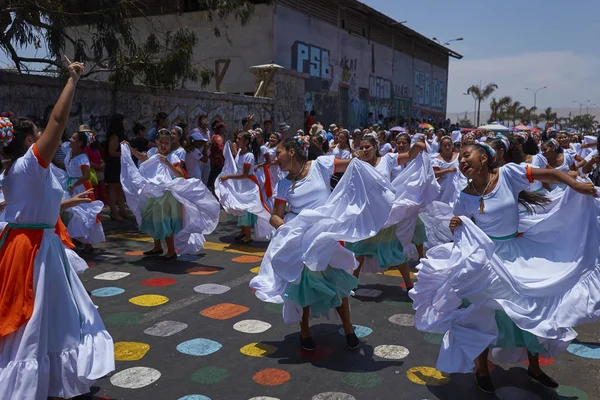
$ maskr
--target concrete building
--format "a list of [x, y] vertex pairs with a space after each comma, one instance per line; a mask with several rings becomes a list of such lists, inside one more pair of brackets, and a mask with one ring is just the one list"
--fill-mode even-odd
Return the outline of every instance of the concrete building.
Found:
[[[458, 54], [423, 36], [356, 0], [279, 0], [269, 5], [256, 1], [255, 15], [244, 27], [232, 16], [223, 21], [208, 21], [206, 12], [198, 11], [195, 0], [148, 0], [144, 12], [146, 16], [134, 18], [139, 37], [144, 39], [158, 23], [163, 29], [170, 30], [186, 27], [194, 30], [200, 40], [194, 55], [196, 62], [212, 69], [216, 60], [229, 60], [227, 70], [218, 88], [223, 92], [253, 95], [257, 88], [256, 78], [249, 71], [252, 66], [273, 63], [284, 67], [284, 74], [294, 70], [304, 81], [303, 91], [299, 99], [297, 91], [285, 87], [285, 80], [277, 80], [275, 89], [269, 92], [276, 102], [274, 121], [301, 121], [303, 111], [316, 110], [318, 120], [326, 124], [336, 122], [352, 128], [366, 124], [368, 112], [373, 113], [375, 120], [380, 114], [386, 117], [445, 118], [448, 81], [448, 69], [449, 57], [462, 58]], [[205, 88], [188, 85], [186, 89], [217, 91], [215, 79]], [[214, 37], [215, 24], [222, 31], [221, 37]], [[285, 103], [286, 107], [277, 107], [278, 103]]]

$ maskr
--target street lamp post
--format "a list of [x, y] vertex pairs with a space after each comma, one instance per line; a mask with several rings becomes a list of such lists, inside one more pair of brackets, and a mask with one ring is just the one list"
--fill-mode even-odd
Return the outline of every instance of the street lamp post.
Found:
[[582, 109], [585, 103], [586, 104], [587, 104], [591, 102], [591, 100], [587, 100], [586, 102], [581, 102], [573, 100], [573, 102], [580, 105], [580, 110], [579, 114], [581, 117], [582, 113]]
[[526, 88], [524, 89], [533, 92], [534, 96], [534, 107], [538, 108], [537, 107], [537, 94], [538, 92], [547, 88], [547, 86], [546, 86], [539, 88], [535, 90], [530, 88]]
[[[443, 43], [443, 46], [447, 46], [451, 43], [457, 41], [462, 41], [465, 39], [461, 37], [459, 38], [457, 38], [449, 40]], [[435, 37], [433, 37], [432, 40], [436, 42], [441, 45], [442, 45], [442, 42], [438, 39]]]
[[594, 104], [587, 104], [586, 107], [586, 114], [590, 115], [589, 114], [589, 108], [597, 105], [597, 103], [592, 103]]

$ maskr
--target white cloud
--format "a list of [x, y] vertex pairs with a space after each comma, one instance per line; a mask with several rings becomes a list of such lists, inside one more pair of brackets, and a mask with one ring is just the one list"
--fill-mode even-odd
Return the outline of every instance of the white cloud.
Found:
[[[467, 111], [472, 115], [474, 103], [472, 97], [463, 95], [468, 87], [481, 81], [483, 85], [493, 81], [500, 87], [491, 97], [510, 96], [528, 106], [533, 106], [533, 92], [523, 89], [527, 87], [535, 89], [545, 86], [549, 87], [539, 92], [537, 98], [537, 108], [580, 107], [573, 100], [600, 104], [600, 57], [589, 54], [578, 54], [566, 51], [558, 52], [534, 52], [527, 54], [508, 56], [500, 56], [493, 58], [474, 60], [465, 59], [452, 61], [450, 66], [448, 96], [448, 111], [449, 115]], [[488, 110], [489, 100], [482, 104], [482, 110]]]

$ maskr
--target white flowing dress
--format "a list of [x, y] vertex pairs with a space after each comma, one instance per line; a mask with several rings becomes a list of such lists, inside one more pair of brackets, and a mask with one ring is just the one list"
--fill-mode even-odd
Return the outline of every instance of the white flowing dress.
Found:
[[[135, 216], [138, 225], [142, 225], [142, 217], [147, 201], [152, 198], [159, 198], [164, 195], [165, 191], [169, 191], [173, 196], [183, 207], [183, 229], [175, 235], [175, 246], [179, 254], [193, 254], [203, 247], [205, 240], [204, 235], [212, 233], [218, 224], [220, 208], [218, 203], [206, 186], [200, 180], [193, 178], [188, 179], [180, 178], [174, 178], [171, 172], [165, 164], [161, 162], [158, 154], [154, 155], [140, 165], [139, 170], [132, 161], [130, 150], [127, 145], [121, 145], [121, 181], [128, 205]], [[172, 152], [167, 156], [175, 166], [180, 159]]]
[[[33, 263], [34, 306], [31, 318], [14, 332], [0, 338], [0, 399], [11, 399], [46, 400], [48, 396], [69, 398], [88, 393], [93, 382], [114, 370], [114, 344], [89, 296], [74, 270], [69, 265], [64, 246], [54, 227], [58, 219], [60, 204], [63, 198], [63, 189], [43, 161], [34, 154], [34, 145], [14, 163], [10, 170], [3, 178], [2, 187], [7, 203], [5, 214], [6, 221], [17, 229], [21, 225], [45, 225], [42, 241]], [[43, 205], [39, 199], [44, 199]]]
[[[485, 349], [499, 343], [498, 328], [495, 319], [496, 311], [503, 311], [518, 328], [535, 336], [550, 356], [555, 356], [565, 349], [576, 336], [573, 326], [594, 321], [600, 316], [600, 268], [598, 264], [600, 236], [600, 200], [567, 189], [560, 201], [548, 214], [525, 217], [532, 219], [526, 231], [519, 232], [520, 221], [517, 199], [520, 192], [530, 187], [525, 168], [514, 164], [508, 164], [500, 168], [498, 183], [492, 192], [484, 197], [485, 207], [484, 214], [479, 214], [479, 197], [462, 193], [455, 207], [456, 216], [461, 216], [463, 225], [456, 228], [453, 243], [441, 245], [429, 250], [427, 259], [423, 259], [418, 267], [417, 282], [409, 294], [414, 301], [415, 325], [419, 330], [445, 334], [437, 365], [438, 369], [446, 372], [468, 373], [474, 368], [473, 360]], [[525, 348], [502, 348], [493, 350], [493, 354], [499, 361], [514, 362], [526, 359]], [[565, 220], [573, 223], [578, 229], [564, 235]], [[460, 309], [464, 299], [473, 304]]]

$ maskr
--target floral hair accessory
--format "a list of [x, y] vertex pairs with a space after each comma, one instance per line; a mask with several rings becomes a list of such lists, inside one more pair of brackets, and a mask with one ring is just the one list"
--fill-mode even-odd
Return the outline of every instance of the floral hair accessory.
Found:
[[506, 136], [499, 134], [494, 138], [500, 140], [503, 144], [506, 150], [508, 150], [510, 146], [510, 142], [508, 138]]
[[294, 136], [294, 138], [293, 139], [299, 143], [304, 152], [308, 155], [308, 153], [310, 146], [310, 137], [308, 136], [302, 136], [298, 135], [300, 136]]
[[96, 133], [91, 131], [86, 131], [85, 133], [88, 139], [88, 143], [92, 143], [96, 141]]
[[378, 141], [378, 135], [374, 132], [365, 132], [363, 136], [363, 140], [367, 140], [371, 139], [377, 141]]
[[480, 146], [487, 150], [491, 158], [489, 162], [490, 163], [492, 164], [496, 162], [496, 152], [491, 146], [486, 143], [479, 143], [479, 147]]
[[520, 137], [526, 142], [529, 138], [529, 133], [528, 133], [524, 131], [520, 131], [515, 134], [515, 136]]
[[14, 137], [14, 128], [9, 118], [3, 117], [0, 120], [0, 142], [2, 145], [2, 147], [7, 147], [13, 141]]
[[553, 146], [555, 151], [558, 151], [560, 148], [561, 147], [559, 143], [556, 139], [552, 138], [548, 140], [552, 145]]

